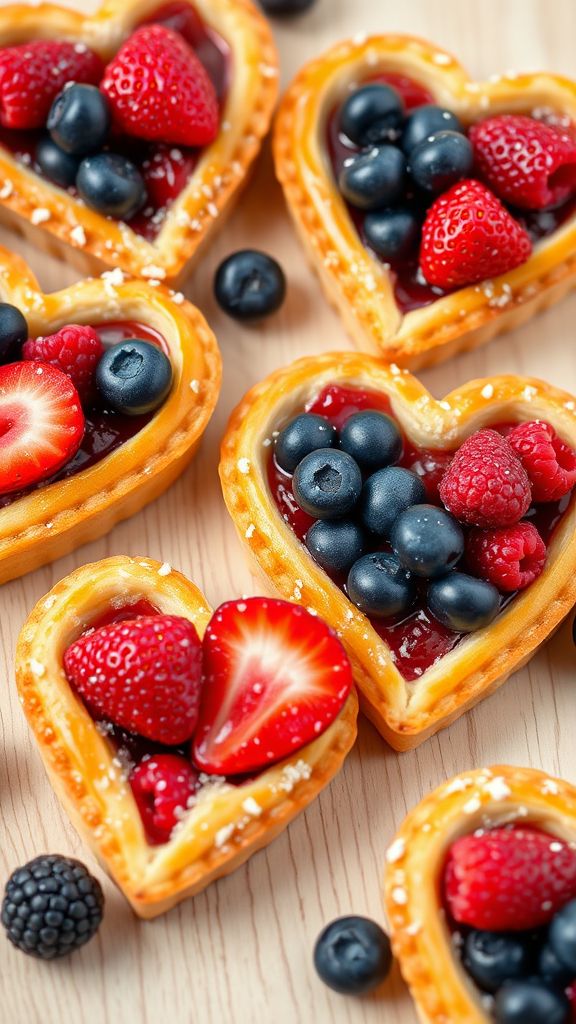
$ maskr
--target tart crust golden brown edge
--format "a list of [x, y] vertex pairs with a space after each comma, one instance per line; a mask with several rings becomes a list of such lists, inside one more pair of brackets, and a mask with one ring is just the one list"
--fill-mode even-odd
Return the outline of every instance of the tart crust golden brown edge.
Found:
[[326, 119], [352, 86], [385, 71], [407, 75], [427, 88], [439, 103], [451, 108], [466, 124], [504, 112], [529, 112], [538, 107], [550, 107], [576, 121], [576, 83], [568, 78], [543, 73], [502, 75], [484, 83], [473, 82], [453, 56], [424, 41], [411, 36], [385, 35], [343, 42], [302, 68], [282, 100], [274, 130], [275, 168], [298, 232], [328, 297], [342, 317], [352, 338], [360, 348], [414, 369], [442, 361], [463, 350], [469, 350], [522, 323], [563, 296], [576, 282], [576, 215], [536, 247], [528, 261], [514, 271], [476, 286], [466, 287], [403, 316], [395, 301], [391, 278], [384, 264], [370, 255], [361, 242], [333, 176], [326, 145]]
[[[156, 241], [150, 243], [122, 223], [102, 216], [17, 162], [8, 151], [0, 147], [0, 217], [7, 226], [25, 236], [38, 248], [75, 263], [83, 273], [99, 273], [106, 267], [120, 266], [128, 274], [173, 282], [184, 275], [228, 210], [231, 202], [242, 186], [268, 130], [278, 91], [278, 59], [268, 23], [249, 0], [192, 0], [204, 22], [221, 35], [231, 49], [232, 76], [217, 140], [204, 150], [187, 186], [171, 206]], [[17, 4], [0, 8], [0, 46], [9, 46], [36, 38], [80, 40], [109, 61], [132, 29], [162, 5], [160, 0], [106, 0], [97, 12], [89, 16], [52, 4]]]
[[469, 433], [492, 423], [539, 418], [549, 421], [565, 441], [576, 447], [576, 402], [571, 396], [536, 379], [504, 376], [472, 381], [437, 402], [409, 372], [367, 355], [336, 353], [298, 361], [272, 374], [248, 393], [233, 413], [222, 442], [220, 472], [224, 498], [243, 544], [248, 548], [269, 581], [286, 598], [312, 608], [337, 631], [350, 657], [363, 711], [396, 750], [410, 749], [459, 717], [462, 713], [497, 688], [535, 653], [568, 613], [576, 599], [576, 499], [573, 498], [549, 546], [547, 564], [540, 578], [515, 598], [490, 626], [464, 639], [454, 649], [414, 682], [406, 683], [391, 660], [389, 649], [365, 617], [317, 565], [281, 516], [271, 495], [266, 469], [274, 433], [330, 383], [382, 392], [389, 397], [393, 414], [413, 444], [434, 449], [455, 448]]
[[385, 901], [394, 953], [414, 999], [423, 1024], [489, 1024], [492, 1018], [483, 1008], [480, 994], [454, 954], [440, 898], [440, 881], [449, 847], [459, 836], [472, 833], [479, 828], [492, 827], [519, 820], [523, 823], [531, 823], [560, 838], [574, 842], [576, 835], [576, 789], [566, 782], [534, 769], [498, 765], [491, 768], [466, 772], [446, 782], [425, 798], [406, 817], [388, 851], [385, 876]]
[[141, 917], [154, 917], [205, 888], [212, 881], [235, 870], [256, 851], [267, 845], [311, 802], [339, 770], [356, 737], [357, 698], [353, 691], [340, 714], [324, 734], [288, 759], [263, 771], [255, 779], [227, 789], [206, 790], [167, 844], [154, 847], [146, 843], [141, 819], [129, 786], [118, 767], [113, 750], [69, 686], [63, 668], [63, 653], [82, 631], [109, 610], [145, 599], [162, 613], [187, 617], [202, 636], [212, 613], [204, 597], [191, 582], [168, 566], [147, 558], [116, 556], [80, 568], [65, 578], [38, 602], [20, 633], [16, 654], [16, 678], [20, 698], [54, 790], [70, 815], [73, 824]]
[[92, 324], [121, 320], [141, 322], [159, 331], [165, 338], [174, 376], [171, 393], [146, 426], [98, 463], [69, 477], [33, 491], [0, 510], [0, 584], [35, 569], [108, 532], [117, 522], [129, 517], [160, 495], [181, 473], [192, 458], [214, 410], [220, 390], [221, 362], [217, 341], [200, 312], [187, 301], [175, 302], [168, 291], [134, 280], [115, 284], [114, 272], [102, 279], [87, 279], [57, 293], [43, 295], [29, 267], [18, 257], [0, 248], [0, 298], [16, 305], [25, 314], [32, 337], [49, 334], [70, 322]]

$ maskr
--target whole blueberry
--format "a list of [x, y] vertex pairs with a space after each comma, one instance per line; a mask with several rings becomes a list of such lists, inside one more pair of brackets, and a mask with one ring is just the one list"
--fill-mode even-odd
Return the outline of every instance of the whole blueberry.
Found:
[[306, 535], [305, 540], [306, 547], [316, 562], [327, 572], [332, 575], [341, 575], [347, 573], [353, 564], [363, 555], [365, 548], [365, 542], [363, 532], [359, 525], [349, 520], [318, 520], [311, 526]]
[[134, 216], [143, 205], [146, 199], [146, 192], [143, 179], [136, 167], [126, 157], [113, 153], [105, 152], [84, 158], [80, 164], [76, 180], [76, 186], [81, 197], [88, 206], [105, 216], [128, 221]]
[[389, 416], [378, 411], [366, 410], [354, 414], [349, 417], [340, 431], [340, 447], [355, 459], [363, 472], [371, 473], [380, 468], [392, 465], [400, 459], [403, 451], [403, 441], [402, 436], [394, 420]]
[[416, 212], [412, 209], [404, 207], [393, 209], [379, 210], [367, 213], [363, 227], [366, 241], [376, 254], [387, 262], [396, 263], [406, 259], [414, 252], [420, 236], [421, 222]]
[[531, 978], [522, 980], [508, 981], [497, 992], [494, 1004], [494, 1018], [497, 1024], [568, 1024], [570, 1017], [570, 1006], [567, 998], [563, 993], [553, 989], [537, 978]]
[[401, 147], [408, 156], [413, 149], [431, 135], [443, 131], [448, 131], [461, 133], [463, 129], [461, 123], [455, 114], [445, 108], [430, 104], [426, 104], [417, 108], [409, 114], [405, 122], [401, 140]]
[[146, 414], [158, 408], [169, 392], [172, 382], [172, 367], [169, 359], [158, 346], [139, 339], [130, 339], [109, 347], [101, 358], [97, 366], [95, 376], [96, 387], [102, 404], [128, 416]]
[[533, 952], [529, 944], [521, 934], [501, 933], [485, 931], [471, 931], [465, 940], [464, 961], [466, 969], [478, 986], [488, 992], [496, 992], [505, 981], [526, 977], [530, 974], [533, 960]]
[[576, 978], [576, 899], [567, 904], [555, 915], [550, 926], [549, 941], [552, 949], [560, 961], [568, 967]]
[[410, 154], [410, 175], [417, 186], [427, 192], [438, 194], [445, 191], [470, 173], [473, 163], [473, 152], [471, 144], [467, 137], [459, 133], [451, 131], [442, 131], [431, 135], [415, 147]]
[[18, 308], [10, 303], [0, 302], [0, 364], [8, 362], [18, 358], [21, 347], [29, 335], [27, 321]]
[[404, 115], [404, 105], [399, 93], [389, 85], [374, 83], [359, 88], [349, 96], [343, 105], [340, 116], [340, 129], [353, 142], [361, 147], [373, 145], [395, 138], [402, 123]]
[[362, 556], [350, 569], [347, 582], [347, 589], [350, 600], [367, 615], [377, 617], [390, 617], [406, 613], [413, 603], [416, 591], [415, 578], [400, 563], [394, 554], [383, 552], [376, 552]]
[[363, 487], [359, 506], [361, 522], [368, 531], [381, 537], [388, 537], [393, 524], [401, 512], [413, 505], [425, 503], [426, 493], [423, 482], [415, 473], [400, 467], [387, 467], [372, 474], [366, 481]]
[[464, 552], [464, 534], [456, 519], [448, 512], [437, 506], [429, 504], [419, 504], [408, 508], [399, 515], [392, 526], [390, 536], [392, 548], [403, 565], [418, 576], [430, 579], [443, 575], [454, 567]]
[[372, 990], [384, 981], [390, 971], [392, 960], [390, 941], [381, 927], [369, 919], [358, 916], [346, 916], [331, 922], [322, 932], [317, 940], [314, 951], [314, 965], [321, 979], [332, 989], [342, 994], [361, 994]]
[[339, 177], [339, 187], [341, 192], [351, 205], [362, 210], [374, 210], [384, 206], [392, 205], [403, 196], [406, 177], [406, 160], [401, 151], [392, 145], [382, 145], [361, 153], [347, 161]]
[[538, 963], [538, 975], [547, 981], [549, 984], [560, 987], [566, 987], [574, 978], [574, 971], [569, 967], [560, 961], [554, 950], [550, 944], [546, 944], [541, 948]]
[[495, 617], [499, 609], [500, 600], [498, 590], [490, 583], [457, 571], [453, 571], [429, 584], [427, 596], [428, 606], [433, 616], [444, 625], [455, 631], [464, 633], [476, 631], [488, 625]]
[[50, 109], [47, 122], [47, 128], [53, 141], [64, 151], [75, 156], [83, 156], [100, 150], [106, 141], [111, 125], [111, 114], [107, 98], [96, 86], [87, 84], [72, 84], [67, 87], [55, 98]]
[[260, 4], [266, 13], [272, 16], [287, 16], [296, 15], [309, 9], [315, 2], [315, 0], [260, 0]]
[[288, 473], [293, 473], [297, 465], [307, 455], [320, 448], [331, 448], [337, 443], [337, 428], [323, 416], [309, 413], [299, 415], [289, 422], [276, 438], [275, 447], [275, 454], [276, 460], [281, 469]]
[[69, 188], [75, 184], [80, 162], [79, 158], [63, 151], [48, 135], [40, 139], [36, 148], [35, 159], [44, 176], [53, 183], [63, 188]]
[[221, 263], [216, 273], [214, 284], [214, 291], [217, 302], [226, 314], [241, 321], [255, 322], [277, 311], [283, 303], [286, 292], [286, 280], [282, 269], [276, 260], [265, 253], [254, 250], [241, 250], [231, 255]]
[[346, 453], [336, 449], [319, 449], [306, 456], [297, 466], [292, 481], [294, 495], [299, 506], [310, 515], [319, 519], [341, 518], [347, 515], [355, 506], [361, 493], [362, 483], [361, 471], [353, 458]]

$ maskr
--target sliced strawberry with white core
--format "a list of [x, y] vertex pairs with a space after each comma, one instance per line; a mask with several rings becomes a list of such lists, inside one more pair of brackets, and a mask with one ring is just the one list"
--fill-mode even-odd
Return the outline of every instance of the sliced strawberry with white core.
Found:
[[35, 362], [21, 362], [0, 366], [0, 495], [25, 488], [50, 477], [71, 459], [79, 448], [84, 433], [85, 421], [78, 392], [67, 375], [55, 367]]
[[324, 732], [339, 714], [351, 690], [352, 674], [350, 663], [340, 642], [326, 624], [302, 608], [284, 601], [261, 598], [225, 602], [213, 615], [204, 638], [204, 680], [199, 719], [193, 746], [193, 756], [197, 765], [208, 773], [232, 775], [254, 771], [289, 756]]

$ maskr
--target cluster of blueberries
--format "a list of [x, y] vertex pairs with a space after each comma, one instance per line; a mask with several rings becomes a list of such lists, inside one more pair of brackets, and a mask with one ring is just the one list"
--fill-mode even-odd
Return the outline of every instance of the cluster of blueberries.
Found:
[[[420, 582], [426, 583], [426, 601], [431, 614], [445, 626], [459, 632], [470, 632], [486, 626], [497, 614], [501, 600], [494, 585], [454, 569], [464, 552], [465, 538], [461, 526], [446, 509], [426, 502], [426, 489], [419, 475], [397, 465], [403, 454], [403, 438], [394, 420], [383, 412], [368, 410], [352, 414], [339, 432], [324, 416], [307, 413], [299, 414], [277, 436], [274, 454], [279, 468], [292, 475], [293, 496], [301, 509], [316, 520], [306, 533], [305, 544], [316, 562], [339, 582], [346, 580], [346, 591], [352, 602], [368, 616], [381, 618], [400, 617], [411, 611]], [[372, 550], [383, 546], [389, 550]]]
[[576, 978], [576, 899], [562, 908], [554, 917], [547, 932], [492, 932], [471, 930], [465, 938], [462, 952], [464, 966], [479, 988], [494, 997], [494, 1015], [499, 1024], [528, 1024], [545, 1020], [548, 1024], [567, 1024], [571, 1019], [570, 1006], [565, 991]]
[[111, 112], [107, 99], [95, 85], [73, 83], [66, 86], [53, 102], [47, 121], [48, 134], [42, 137], [36, 147], [36, 161], [43, 174], [51, 181], [63, 188], [75, 187], [86, 204], [102, 215], [128, 221], [142, 208], [146, 200], [146, 190], [143, 178], [136, 166], [123, 155], [103, 150], [110, 132], [112, 121]]
[[410, 256], [418, 241], [425, 211], [433, 199], [470, 174], [474, 160], [473, 149], [458, 118], [450, 111], [435, 105], [423, 105], [406, 115], [402, 98], [394, 88], [385, 84], [373, 83], [364, 86], [351, 94], [342, 107], [339, 125], [342, 134], [361, 151], [345, 161], [339, 180], [340, 192], [351, 205], [366, 214], [363, 227], [367, 242], [380, 257], [394, 264]]

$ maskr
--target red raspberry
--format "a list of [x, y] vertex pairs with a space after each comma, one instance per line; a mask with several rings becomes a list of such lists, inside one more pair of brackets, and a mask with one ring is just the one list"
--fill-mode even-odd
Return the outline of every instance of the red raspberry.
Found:
[[527, 260], [532, 250], [532, 244], [527, 233], [489, 189], [478, 181], [460, 181], [433, 202], [426, 216], [422, 230], [422, 243], [420, 247], [420, 267], [428, 283], [439, 288], [459, 288], [505, 274]]
[[42, 362], [55, 366], [69, 376], [83, 400], [90, 395], [95, 369], [105, 349], [95, 330], [89, 326], [72, 324], [61, 328], [56, 334], [27, 340], [22, 347], [23, 360]]
[[190, 739], [196, 727], [201, 685], [202, 647], [194, 626], [187, 619], [166, 615], [154, 615], [115, 623], [87, 633], [68, 647], [63, 659], [68, 679], [83, 699], [94, 717], [103, 718], [129, 731], [166, 745], [177, 745]]
[[558, 205], [570, 197], [576, 188], [576, 141], [568, 131], [548, 125], [529, 116], [517, 115], [500, 115], [488, 119], [472, 127], [469, 136], [473, 146], [476, 164], [484, 179], [501, 199], [518, 207], [535, 210]]
[[211, 80], [195, 53], [179, 34], [159, 24], [140, 27], [130, 36], [107, 67], [100, 87], [110, 102], [116, 125], [127, 134], [145, 139], [194, 147], [207, 145], [213, 141], [218, 133], [219, 117], [217, 98]]
[[468, 438], [458, 450], [440, 484], [439, 491], [440, 497], [446, 508], [462, 522], [481, 527], [507, 526], [518, 522], [527, 511], [531, 502], [531, 491], [528, 477], [521, 463], [505, 439], [493, 429], [482, 429]]
[[52, 102], [68, 82], [72, 81], [97, 85], [102, 77], [104, 66], [101, 58], [84, 44], [51, 40], [39, 40], [0, 50], [0, 124], [6, 128], [27, 130], [44, 127]]
[[471, 530], [466, 541], [466, 561], [472, 573], [490, 582], [501, 591], [511, 592], [523, 589], [533, 582], [541, 573], [546, 561], [547, 549], [537, 530], [531, 523], [521, 522], [516, 525], [487, 531], [476, 529]]
[[130, 784], [144, 825], [148, 840], [153, 845], [167, 842], [174, 827], [182, 816], [198, 787], [198, 774], [183, 756], [169, 754], [157, 754], [144, 760], [134, 768], [130, 776]]
[[559, 909], [576, 896], [576, 851], [575, 846], [531, 826], [512, 828], [497, 828], [479, 835], [467, 835], [455, 841], [449, 852], [444, 875], [444, 888], [447, 907], [456, 922], [484, 930], [503, 931], [521, 931], [539, 927], [548, 923]]
[[570, 491], [576, 483], [576, 452], [559, 438], [550, 424], [540, 421], [532, 421], [520, 424], [509, 433], [507, 440], [526, 470], [531, 484], [533, 500], [537, 502], [557, 501]]

